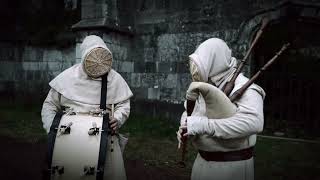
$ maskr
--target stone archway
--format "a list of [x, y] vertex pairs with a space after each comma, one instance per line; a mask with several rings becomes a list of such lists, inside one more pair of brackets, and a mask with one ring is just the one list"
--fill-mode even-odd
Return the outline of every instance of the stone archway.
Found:
[[242, 42], [249, 41], [253, 38], [255, 33], [259, 26], [259, 23], [262, 18], [267, 16], [270, 20], [269, 24], [251, 56], [251, 74], [255, 72], [273, 56], [281, 47], [285, 42], [294, 42], [288, 51], [280, 57], [276, 63], [258, 80], [257, 84], [261, 85], [267, 91], [267, 97], [265, 101], [265, 126], [267, 130], [271, 130], [271, 132], [280, 131], [291, 137], [320, 137], [320, 133], [316, 130], [320, 127], [320, 114], [316, 106], [320, 99], [320, 95], [318, 92], [320, 88], [320, 70], [320, 37], [315, 33], [320, 32], [320, 7], [303, 4], [289, 2], [285, 2], [277, 7], [256, 16], [247, 22], [243, 27], [246, 32], [241, 34], [252, 38], [247, 40], [242, 39]]

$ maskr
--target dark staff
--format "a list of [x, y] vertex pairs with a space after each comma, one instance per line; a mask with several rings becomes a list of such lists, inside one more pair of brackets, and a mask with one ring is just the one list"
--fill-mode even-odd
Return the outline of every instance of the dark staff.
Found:
[[241, 73], [245, 63], [249, 56], [252, 50], [255, 46], [257, 42], [260, 38], [264, 30], [268, 23], [268, 19], [266, 18], [265, 17], [262, 21], [262, 24], [259, 30], [256, 35], [254, 40], [251, 45], [245, 56], [241, 61], [241, 62], [237, 68], [236, 71], [229, 82], [227, 82], [225, 86], [222, 89], [223, 92], [228, 96], [229, 96], [234, 87], [236, 78], [237, 78], [240, 73]]

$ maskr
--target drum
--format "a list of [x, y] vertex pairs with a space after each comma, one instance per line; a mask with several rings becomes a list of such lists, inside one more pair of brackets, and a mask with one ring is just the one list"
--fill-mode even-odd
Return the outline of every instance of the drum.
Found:
[[87, 114], [74, 114], [76, 115], [62, 114], [59, 125], [56, 129], [56, 133], [53, 148], [52, 155], [51, 170], [51, 180], [77, 180], [81, 179], [86, 180], [95, 180], [98, 172], [99, 151], [106, 151], [106, 149], [100, 150], [100, 146], [103, 123], [103, 116], [94, 116]]

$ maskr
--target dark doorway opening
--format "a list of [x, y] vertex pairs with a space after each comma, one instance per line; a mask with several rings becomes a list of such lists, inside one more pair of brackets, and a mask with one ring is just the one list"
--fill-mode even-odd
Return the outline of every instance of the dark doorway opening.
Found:
[[264, 73], [257, 82], [265, 90], [267, 95], [265, 101], [265, 127], [266, 133], [270, 133], [281, 132], [290, 137], [307, 138], [320, 138], [320, 132], [318, 130], [320, 127], [320, 112], [318, 105], [320, 98], [320, 37], [318, 34], [320, 31], [320, 22], [299, 18], [283, 18], [269, 24], [254, 50], [252, 71], [255, 72], [278, 52], [282, 45], [287, 42], [293, 43], [288, 50]]

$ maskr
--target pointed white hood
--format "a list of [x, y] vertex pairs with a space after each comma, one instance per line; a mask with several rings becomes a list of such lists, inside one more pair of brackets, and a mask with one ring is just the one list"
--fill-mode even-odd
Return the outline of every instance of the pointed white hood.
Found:
[[[80, 47], [81, 55], [82, 59], [81, 63], [77, 64], [67, 69], [61, 73], [49, 83], [51, 87], [68, 99], [88, 104], [94, 104], [98, 105], [100, 103], [101, 87], [101, 78], [94, 79], [88, 76], [85, 72], [83, 66], [83, 61], [87, 53], [88, 53], [93, 49], [99, 47], [109, 50], [101, 38], [97, 36], [93, 35], [86, 37]], [[128, 99], [132, 97], [132, 93], [129, 87], [123, 78], [115, 70], [111, 69], [108, 75], [107, 94], [107, 104], [114, 104]]]
[[197, 65], [201, 79], [205, 82], [212, 81], [216, 86], [221, 87], [226, 83], [226, 81], [230, 79], [235, 70], [237, 63], [236, 59], [231, 56], [231, 51], [227, 45], [223, 40], [216, 38], [211, 38], [201, 43], [194, 53], [189, 56], [192, 61]]

